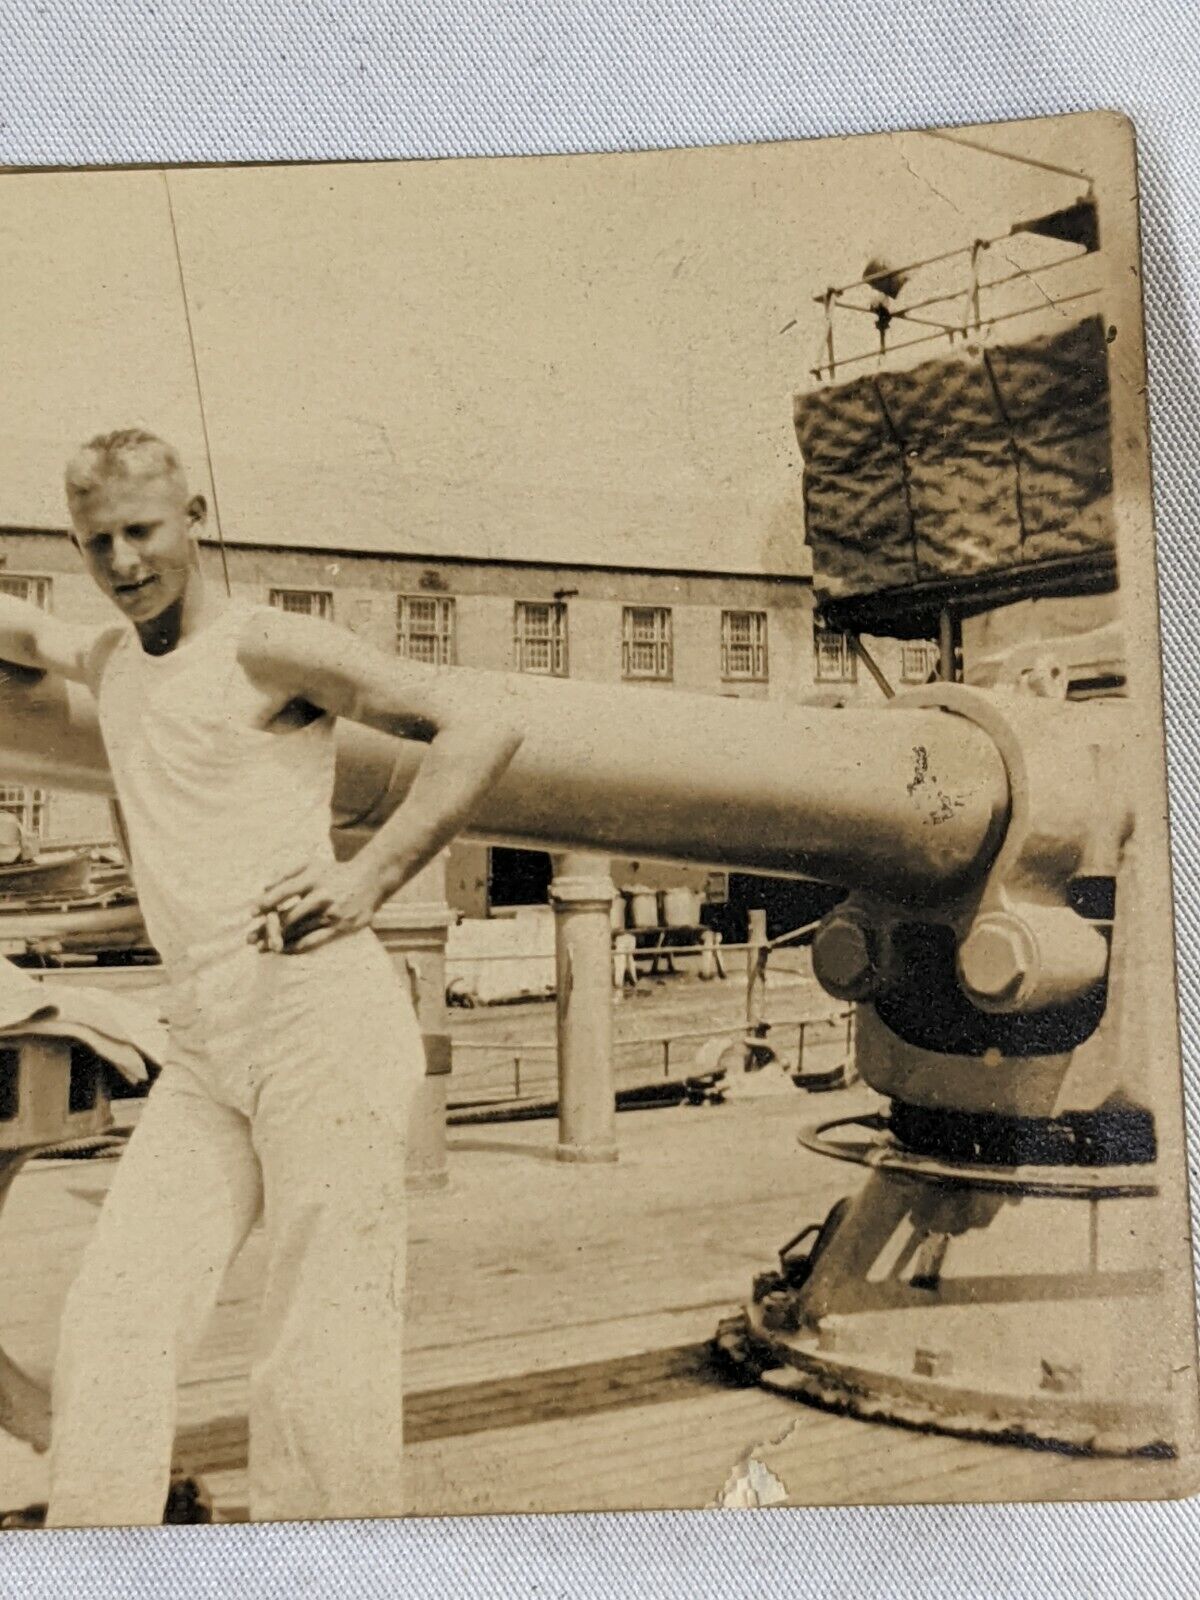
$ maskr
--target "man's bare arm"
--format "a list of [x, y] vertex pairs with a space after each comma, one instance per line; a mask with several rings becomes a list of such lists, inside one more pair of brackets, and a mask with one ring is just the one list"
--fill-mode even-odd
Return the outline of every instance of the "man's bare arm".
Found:
[[241, 641], [241, 660], [254, 679], [274, 686], [281, 694], [396, 735], [427, 741], [431, 747], [402, 805], [347, 867], [355, 871], [323, 876], [299, 871], [271, 886], [261, 909], [275, 911], [294, 899], [283, 925], [295, 937], [294, 948], [305, 948], [367, 922], [379, 904], [429, 862], [464, 826], [481, 797], [504, 771], [521, 742], [521, 729], [501, 704], [479, 705], [478, 692], [453, 674], [382, 653], [330, 625], [277, 612], [248, 628]]
[[92, 658], [105, 629], [66, 622], [51, 615], [32, 604], [9, 595], [0, 594], [0, 659], [35, 671], [55, 673], [79, 682], [89, 683]]

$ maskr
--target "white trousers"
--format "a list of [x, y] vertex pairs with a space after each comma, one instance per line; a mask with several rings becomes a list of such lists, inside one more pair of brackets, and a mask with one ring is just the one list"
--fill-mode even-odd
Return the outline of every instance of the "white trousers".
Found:
[[64, 1311], [54, 1377], [49, 1526], [156, 1524], [162, 1519], [172, 1463], [178, 1373], [213, 1312], [226, 1268], [260, 1216], [266, 1233], [262, 1297], [249, 1372], [249, 1513], [256, 1520], [396, 1515], [403, 1509], [401, 1365], [405, 1250], [405, 1127], [411, 1095], [424, 1070], [422, 1043], [409, 995], [374, 935], [361, 933], [303, 955], [269, 955], [248, 946], [173, 983], [171, 1055], [122, 1158]]

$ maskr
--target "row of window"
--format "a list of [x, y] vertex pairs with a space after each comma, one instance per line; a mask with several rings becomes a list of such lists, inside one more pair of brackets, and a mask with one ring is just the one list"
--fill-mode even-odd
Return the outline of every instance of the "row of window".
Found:
[[[816, 664], [815, 676], [818, 682], [853, 682], [857, 680], [858, 657], [851, 634], [817, 627], [814, 633]], [[936, 673], [938, 662], [938, 648], [928, 641], [904, 641], [901, 646], [900, 668], [901, 681], [906, 684], [924, 684]]]
[[[565, 602], [515, 602], [512, 659], [518, 671], [565, 677], [568, 671], [568, 616]], [[397, 595], [397, 652], [437, 666], [455, 663], [455, 602], [452, 597]], [[672, 680], [674, 670], [671, 607], [625, 606], [622, 615], [622, 676], [627, 679]], [[721, 677], [727, 681], [768, 682], [767, 612], [725, 609], [721, 614]], [[814, 634], [815, 676], [818, 682], [854, 682], [857, 678], [858, 657], [849, 634], [817, 627]], [[285, 610], [327, 618], [333, 615], [333, 593], [327, 590], [271, 590], [271, 602]], [[922, 640], [902, 645], [901, 674], [904, 683], [925, 683], [937, 662], [933, 647]]]
[[[514, 604], [513, 661], [518, 671], [564, 677], [568, 671], [568, 616], [565, 602], [519, 601]], [[399, 654], [435, 665], [451, 665], [456, 661], [456, 610], [453, 596], [397, 595], [396, 647]], [[622, 618], [622, 674], [625, 678], [671, 680], [674, 668], [671, 608], [626, 606]], [[767, 681], [767, 615], [763, 611], [722, 611], [721, 668], [724, 679]], [[286, 611], [330, 618], [333, 612], [333, 594], [329, 591], [277, 589], [270, 592], [271, 603]]]
[[[564, 677], [568, 671], [568, 619], [566, 602], [518, 601], [514, 605], [513, 662], [518, 671]], [[402, 655], [434, 665], [450, 665], [456, 662], [456, 615], [454, 597], [422, 595], [396, 596], [396, 649]], [[623, 607], [621, 643], [623, 677], [632, 680], [671, 680], [674, 674], [672, 612], [670, 607], [630, 606]], [[720, 664], [723, 680], [761, 682], [768, 681], [768, 617], [765, 611], [728, 609], [721, 611]], [[858, 660], [850, 635], [818, 627], [814, 633], [815, 675], [818, 682], [855, 682]], [[270, 603], [288, 612], [332, 619], [334, 602], [332, 591], [283, 588], [270, 590]], [[0, 574], [0, 591], [49, 607], [51, 581], [48, 577]], [[902, 646], [901, 675], [903, 682], [925, 682], [935, 665], [931, 646], [921, 640]]]

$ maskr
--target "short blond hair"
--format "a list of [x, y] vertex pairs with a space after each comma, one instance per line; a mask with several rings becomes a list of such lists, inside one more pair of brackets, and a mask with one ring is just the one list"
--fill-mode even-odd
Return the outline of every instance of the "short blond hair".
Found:
[[78, 450], [68, 463], [65, 475], [65, 486], [68, 505], [73, 513], [84, 508], [89, 497], [103, 481], [113, 478], [143, 478], [166, 477], [175, 481], [182, 497], [186, 498], [187, 490], [185, 474], [176, 450], [158, 436], [144, 430], [135, 428], [119, 430], [95, 436]]

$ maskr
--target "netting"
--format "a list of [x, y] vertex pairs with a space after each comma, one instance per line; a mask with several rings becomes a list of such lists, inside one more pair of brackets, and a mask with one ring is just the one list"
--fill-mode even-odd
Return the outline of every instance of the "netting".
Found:
[[1111, 508], [1111, 448], [1106, 339], [1102, 320], [1094, 316], [1049, 335], [1014, 344], [965, 351], [898, 372], [881, 372], [796, 397], [795, 429], [805, 461], [804, 502], [817, 593], [832, 600], [931, 580], [970, 576], [1114, 548]]

